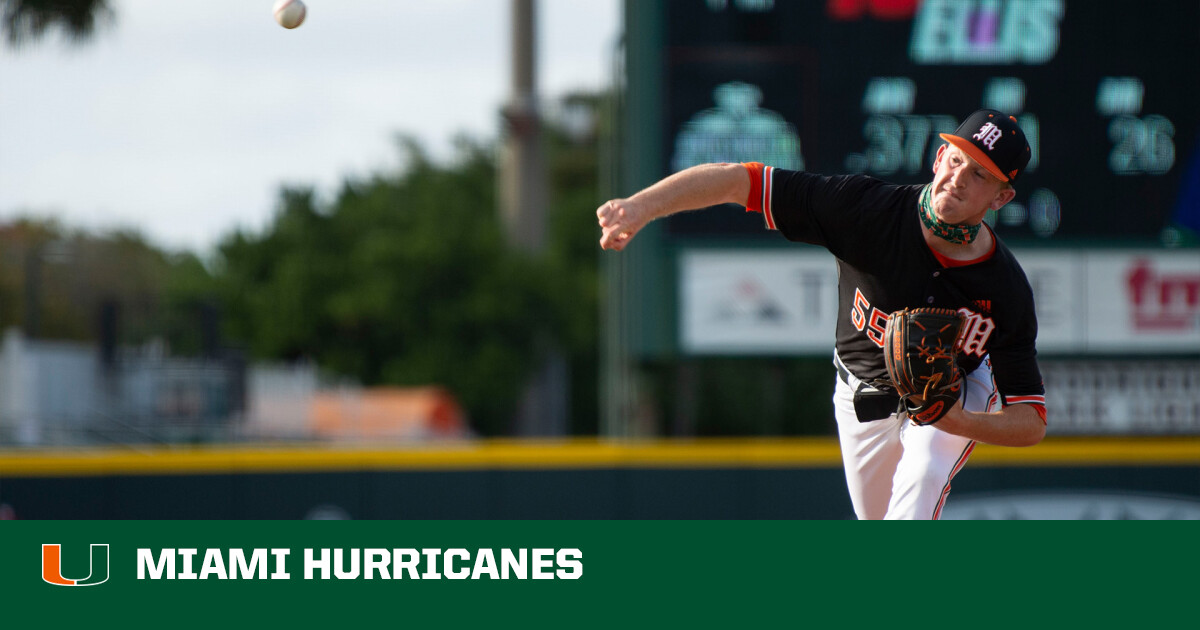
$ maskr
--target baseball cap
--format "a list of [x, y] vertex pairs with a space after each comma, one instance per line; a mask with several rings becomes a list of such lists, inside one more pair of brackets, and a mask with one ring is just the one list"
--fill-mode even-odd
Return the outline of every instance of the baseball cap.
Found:
[[960, 149], [1002, 181], [1013, 182], [1027, 166], [1031, 156], [1030, 146], [1015, 117], [1006, 115], [996, 110], [982, 109], [968, 116], [952, 134], [940, 133], [940, 137]]

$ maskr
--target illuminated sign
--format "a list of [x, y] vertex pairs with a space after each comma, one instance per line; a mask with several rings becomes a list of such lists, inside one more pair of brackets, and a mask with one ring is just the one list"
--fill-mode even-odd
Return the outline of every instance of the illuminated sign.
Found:
[[914, 21], [910, 52], [912, 61], [918, 64], [985, 64], [989, 65], [1030, 64], [1044, 64], [1053, 58], [1059, 47], [1059, 23], [1064, 13], [1064, 0], [1007, 0], [1003, 2], [980, 0], [927, 0], [922, 3]]
[[800, 148], [800, 141], [794, 126], [776, 112], [759, 108], [763, 93], [758, 87], [740, 82], [730, 82], [718, 86], [713, 93], [717, 107], [701, 111], [686, 122], [677, 137], [676, 148], [672, 162], [672, 169], [677, 171], [694, 165], [713, 162], [761, 162], [793, 170], [803, 170], [804, 163]]
[[[662, 175], [696, 163], [753, 161], [827, 174], [860, 173], [903, 184], [927, 183], [940, 137], [976, 108], [994, 108], [1017, 117], [1031, 144], [1032, 160], [1016, 187], [1017, 199], [986, 218], [1008, 242], [1083, 243], [1109, 242], [1175, 246], [1200, 246], [1200, 81], [1193, 80], [1200, 3], [1150, 3], [1101, 11], [1087, 3], [1062, 0], [827, 0], [820, 2], [774, 2], [759, 0], [664, 0]], [[734, 235], [740, 238], [770, 238], [756, 218], [719, 212], [678, 214], [668, 219], [668, 233], [680, 237]]]

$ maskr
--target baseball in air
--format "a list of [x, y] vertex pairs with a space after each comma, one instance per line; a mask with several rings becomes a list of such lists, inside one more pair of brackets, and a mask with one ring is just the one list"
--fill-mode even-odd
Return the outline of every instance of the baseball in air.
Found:
[[283, 27], [289, 29], [293, 29], [299, 26], [303, 23], [306, 16], [306, 8], [304, 4], [301, 0], [276, 0], [273, 9], [275, 20]]

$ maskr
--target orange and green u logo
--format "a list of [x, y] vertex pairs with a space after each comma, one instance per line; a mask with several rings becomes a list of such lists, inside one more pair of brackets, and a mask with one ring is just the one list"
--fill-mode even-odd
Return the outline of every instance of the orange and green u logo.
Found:
[[106, 582], [109, 577], [109, 544], [90, 544], [90, 571], [87, 577], [80, 579], [66, 578], [62, 576], [61, 565], [61, 544], [42, 544], [42, 576], [44, 581], [51, 584], [65, 586], [85, 586], [96, 585]]

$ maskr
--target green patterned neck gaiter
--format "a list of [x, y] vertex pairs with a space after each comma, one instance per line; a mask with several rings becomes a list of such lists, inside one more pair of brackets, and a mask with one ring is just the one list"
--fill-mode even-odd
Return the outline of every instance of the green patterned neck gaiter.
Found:
[[937, 236], [953, 244], [968, 244], [974, 241], [978, 234], [981, 224], [966, 226], [950, 225], [937, 218], [931, 207], [931, 192], [932, 184], [925, 187], [921, 194], [919, 202], [919, 215], [924, 226]]

